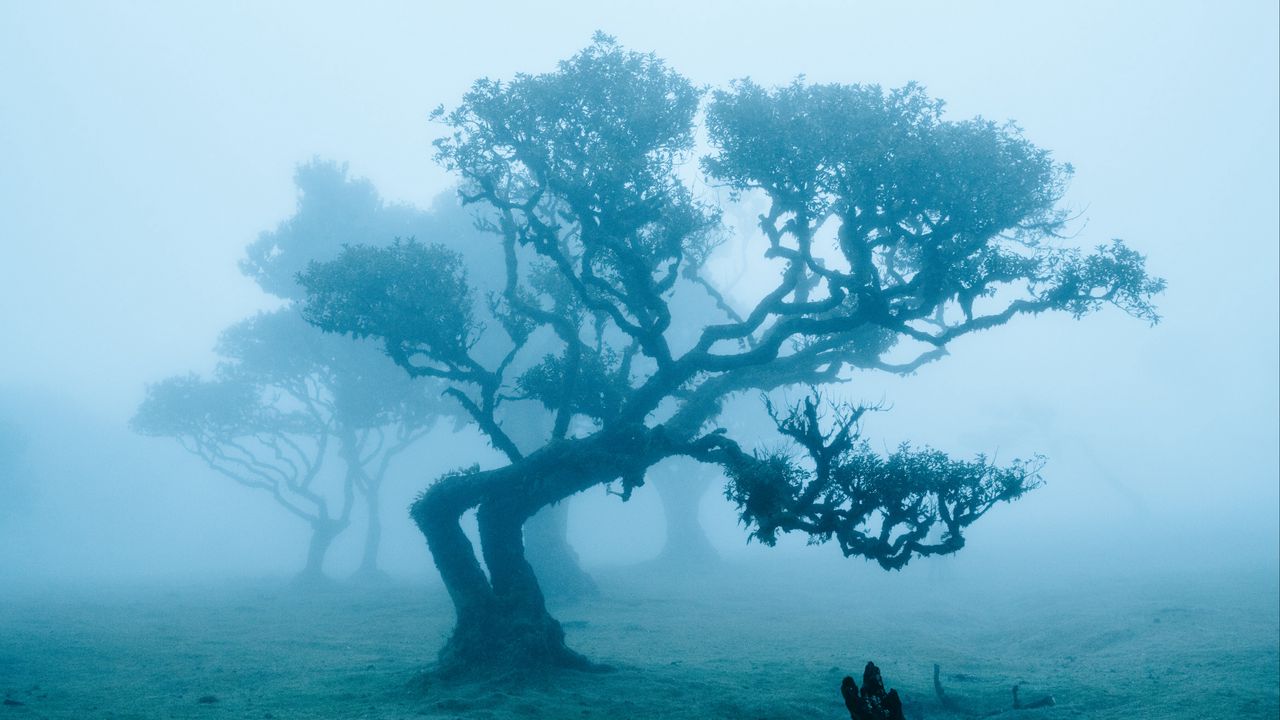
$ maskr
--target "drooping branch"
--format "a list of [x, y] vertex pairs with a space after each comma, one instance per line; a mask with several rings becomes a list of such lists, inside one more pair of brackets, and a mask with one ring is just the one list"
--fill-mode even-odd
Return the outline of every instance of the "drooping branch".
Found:
[[1012, 501], [1039, 484], [1040, 459], [1013, 462], [1000, 468], [981, 456], [969, 461], [954, 460], [931, 449], [916, 450], [905, 444], [886, 457], [877, 453], [859, 436], [857, 422], [866, 409], [836, 406], [835, 418], [828, 428], [819, 410], [819, 398], [814, 395], [782, 412], [772, 411], [781, 433], [790, 438], [805, 456], [803, 461], [787, 451], [747, 452], [721, 434], [704, 436], [690, 444], [686, 452], [699, 459], [723, 465], [730, 482], [725, 495], [738, 506], [741, 519], [756, 540], [773, 546], [780, 533], [801, 532], [817, 543], [835, 540], [845, 555], [873, 559], [886, 569], [900, 569], [914, 557], [952, 553], [964, 546], [963, 530], [998, 503]]

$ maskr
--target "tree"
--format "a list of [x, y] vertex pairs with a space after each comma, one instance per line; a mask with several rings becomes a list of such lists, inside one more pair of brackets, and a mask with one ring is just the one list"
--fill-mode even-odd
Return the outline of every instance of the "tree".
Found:
[[[243, 485], [270, 493], [278, 503], [311, 526], [311, 540], [300, 582], [321, 580], [325, 556], [334, 539], [349, 526], [356, 495], [364, 496], [369, 512], [360, 575], [376, 575], [381, 525], [377, 499], [391, 462], [426, 433], [437, 415], [438, 400], [392, 364], [370, 344], [322, 334], [303, 321], [295, 309], [286, 308], [237, 323], [222, 334], [216, 349], [223, 360], [212, 380], [186, 374], [151, 385], [131, 424], [135, 430], [146, 435], [174, 437], [217, 472]], [[321, 474], [333, 446], [344, 468], [336, 489], [326, 492]]]
[[[500, 249], [485, 250], [488, 238], [477, 231], [471, 215], [460, 208], [452, 196], [439, 199], [428, 212], [409, 205], [384, 202], [371, 181], [350, 176], [346, 165], [317, 159], [300, 166], [294, 176], [300, 199], [296, 213], [273, 230], [264, 233], [248, 247], [240, 269], [269, 293], [296, 304], [306, 296], [296, 277], [309, 263], [334, 259], [345, 245], [358, 243], [385, 245], [400, 238], [427, 237], [443, 238], [451, 248], [463, 255], [462, 266], [476, 279], [474, 301], [483, 306], [493, 292], [501, 292], [504, 262]], [[597, 592], [591, 577], [580, 568], [577, 557], [567, 541], [567, 503], [547, 507], [532, 520], [526, 530], [526, 543], [530, 557], [538, 566], [550, 592], [569, 601]], [[527, 434], [535, 444], [549, 422], [545, 410], [535, 403], [508, 403], [497, 416], [518, 443]], [[366, 496], [370, 536], [366, 544], [376, 558], [377, 529], [380, 525], [376, 488]], [[480, 347], [475, 350], [485, 361], [497, 362], [490, 349]], [[461, 420], [455, 411], [450, 420]], [[368, 558], [362, 568], [371, 567]]]
[[[273, 230], [264, 232], [248, 246], [239, 268], [266, 292], [297, 306], [305, 299], [305, 292], [297, 282], [298, 274], [311, 262], [334, 259], [348, 243], [387, 244], [400, 237], [412, 237], [417, 233], [458, 235], [457, 229], [440, 220], [440, 214], [427, 214], [408, 204], [385, 202], [368, 179], [350, 177], [347, 164], [315, 159], [298, 167], [293, 178], [299, 193], [297, 211]], [[397, 401], [394, 393], [406, 391], [406, 387], [387, 384], [373, 389], [373, 417], [388, 422], [387, 427], [377, 428], [379, 447], [383, 447], [386, 433], [396, 436], [390, 447], [401, 453], [423, 434], [436, 418], [426, 416], [420, 389], [412, 392], [411, 405], [398, 408], [406, 413], [402, 418], [389, 411]], [[373, 478], [367, 472], [355, 471], [356, 489], [364, 498], [366, 513], [366, 538], [358, 575], [375, 578], [382, 576], [377, 561], [381, 536], [381, 486], [386, 467]], [[330, 367], [327, 382], [334, 386], [358, 387], [363, 377], [380, 377], [386, 383], [385, 366], [366, 352], [355, 360]], [[365, 426], [365, 419], [351, 417], [357, 426]], [[436, 403], [434, 410], [447, 410]], [[280, 347], [283, 354], [290, 348]]]
[[[223, 332], [216, 349], [223, 360], [211, 381], [189, 375], [169, 379], [151, 387], [132, 424], [141, 433], [175, 437], [214, 469], [244, 485], [270, 491], [279, 503], [312, 526], [312, 538], [301, 580], [319, 580], [328, 546], [349, 524], [357, 494], [366, 507], [366, 534], [358, 576], [377, 577], [381, 534], [380, 491], [392, 461], [425, 435], [437, 418], [452, 412], [434, 396], [441, 390], [424, 382], [413, 382], [370, 343], [324, 335], [299, 317], [297, 306], [304, 295], [295, 278], [307, 262], [336, 258], [344, 243], [355, 241], [386, 243], [401, 234], [422, 228], [424, 215], [412, 207], [385, 204], [369, 182], [348, 177], [345, 166], [316, 160], [299, 167], [294, 178], [300, 194], [297, 214], [249, 244], [240, 268], [266, 291], [286, 301], [284, 308], [243, 321]], [[329, 448], [334, 447], [345, 470], [335, 499], [316, 488]]]
[[[1068, 218], [1057, 205], [1071, 171], [1006, 123], [943, 120], [941, 104], [915, 86], [889, 91], [873, 86], [796, 83], [770, 90], [746, 80], [709, 94], [704, 127], [712, 149], [700, 165], [709, 180], [763, 199], [761, 262], [778, 271], [776, 285], [754, 299], [725, 298], [706, 267], [723, 235], [717, 209], [697, 198], [686, 180], [703, 93], [655, 56], [625, 50], [599, 35], [590, 46], [548, 73], [476, 82], [455, 110], [436, 112], [452, 131], [436, 143], [438, 161], [460, 177], [462, 202], [483, 210], [505, 259], [505, 286], [481, 315], [458, 256], [440, 243], [403, 243], [390, 248], [349, 247], [337, 260], [304, 271], [307, 318], [326, 330], [376, 338], [408, 374], [439, 379], [505, 458], [505, 465], [449, 473], [423, 492], [411, 509], [456, 608], [456, 625], [440, 656], [442, 672], [592, 665], [566, 646], [522, 549], [521, 527], [539, 509], [589, 487], [613, 483], [624, 498], [642, 484], [649, 466], [680, 455], [723, 468], [728, 490], [752, 536], [768, 544], [790, 531], [837, 543], [843, 552], [899, 569], [913, 557], [954, 552], [964, 545], [964, 529], [997, 504], [1018, 498], [1038, 483], [1037, 459], [998, 467], [986, 459], [954, 460], [934, 450], [904, 446], [884, 457], [859, 436], [864, 409], [808, 396], [798, 404], [765, 403], [776, 427], [794, 448], [764, 451], [750, 438], [733, 439], [718, 420], [727, 398], [745, 393], [775, 397], [786, 388], [832, 386], [869, 367], [905, 374], [943, 356], [954, 339], [1050, 310], [1080, 316], [1109, 304], [1154, 323], [1151, 299], [1164, 285], [1146, 274], [1143, 257], [1118, 241], [1086, 254], [1056, 241]], [[496, 417], [511, 393], [540, 400], [555, 416], [537, 450], [520, 448]], [[713, 298], [724, 315], [681, 344], [668, 334], [695, 295]], [[514, 363], [535, 337], [554, 337], [558, 350], [517, 374]], [[458, 519], [475, 508], [485, 570]], [[474, 348], [499, 347], [498, 362], [482, 362]]]
[[719, 555], [707, 536], [699, 518], [702, 499], [721, 475], [717, 468], [692, 461], [687, 458], [675, 458], [651, 470], [645, 481], [653, 485], [660, 499], [666, 526], [665, 541], [657, 559], [659, 565], [684, 573], [701, 571], [719, 562]]
[[[597, 595], [599, 590], [593, 578], [582, 569], [578, 556], [568, 540], [568, 502], [558, 502], [544, 507], [529, 519], [523, 530], [523, 538], [526, 554], [540, 581], [541, 586], [549, 598], [566, 602], [572, 602]], [[498, 419], [517, 447], [526, 453], [536, 450], [549, 431], [553, 417], [540, 403], [530, 400], [521, 401], [512, 399], [504, 403], [498, 414]]]

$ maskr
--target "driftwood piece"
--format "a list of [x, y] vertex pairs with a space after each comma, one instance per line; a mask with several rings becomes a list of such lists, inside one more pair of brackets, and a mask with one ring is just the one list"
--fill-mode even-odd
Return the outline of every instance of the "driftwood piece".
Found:
[[864, 669], [863, 685], [860, 691], [852, 676], [846, 676], [841, 683], [841, 693], [852, 720], [905, 720], [902, 703], [895, 688], [886, 693], [884, 683], [879, 668], [869, 661]]
[[1012, 686], [1013, 704], [1013, 709], [1032, 709], [1046, 707], [1051, 707], [1056, 704], [1052, 695], [1046, 696], [1026, 704], [1021, 704], [1019, 697], [1019, 692], [1020, 686], [1024, 683], [1020, 682]]
[[940, 666], [936, 662], [933, 667], [933, 681], [934, 689], [940, 703], [944, 709], [954, 712], [964, 713], [952, 698], [946, 695], [940, 680]]
[[1013, 703], [1012, 708], [995, 710], [986, 713], [978, 714], [966, 709], [954, 699], [947, 695], [942, 685], [940, 677], [940, 666], [935, 663], [933, 676], [935, 693], [944, 709], [962, 715], [985, 718], [997, 716], [1012, 710], [1029, 709], [1052, 707], [1056, 705], [1055, 699], [1051, 695], [1042, 697], [1029, 703], [1024, 704], [1020, 701], [1019, 692], [1022, 682], [1019, 682], [1012, 687]]

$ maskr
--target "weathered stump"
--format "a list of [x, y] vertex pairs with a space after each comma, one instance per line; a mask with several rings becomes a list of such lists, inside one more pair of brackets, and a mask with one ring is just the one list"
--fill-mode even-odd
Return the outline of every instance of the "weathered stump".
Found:
[[902, 703], [895, 688], [886, 692], [880, 669], [869, 661], [865, 668], [863, 676], [863, 685], [860, 691], [852, 676], [846, 676], [841, 683], [841, 693], [852, 720], [905, 720]]

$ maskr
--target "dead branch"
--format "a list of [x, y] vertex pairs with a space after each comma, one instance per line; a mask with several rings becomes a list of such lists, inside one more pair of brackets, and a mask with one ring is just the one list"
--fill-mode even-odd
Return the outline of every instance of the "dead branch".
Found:
[[1013, 703], [1011, 708], [995, 710], [981, 714], [977, 714], [965, 709], [961, 704], [946, 694], [940, 679], [940, 666], [935, 663], [933, 674], [934, 690], [943, 708], [951, 712], [971, 717], [978, 717], [983, 718], [994, 717], [1014, 710], [1042, 708], [1055, 706], [1056, 702], [1052, 695], [1045, 696], [1026, 704], [1021, 703], [1019, 695], [1020, 686], [1025, 683], [1021, 681], [1012, 686]]

